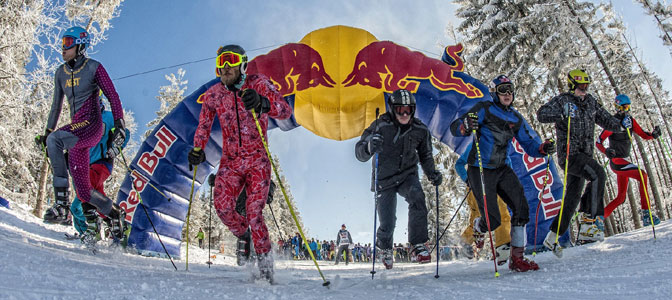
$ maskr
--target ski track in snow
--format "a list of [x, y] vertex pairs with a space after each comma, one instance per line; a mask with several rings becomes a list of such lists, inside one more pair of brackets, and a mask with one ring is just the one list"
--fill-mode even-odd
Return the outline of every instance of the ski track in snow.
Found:
[[96, 256], [83, 247], [78, 240], [67, 241], [64, 232], [75, 233], [72, 227], [45, 224], [29, 213], [27, 208], [16, 206], [11, 210], [0, 208], [0, 282], [0, 299], [110, 299], [183, 299], [187, 297], [198, 299], [347, 299], [357, 297], [369, 299], [463, 299], [469, 297], [480, 299], [572, 299], [589, 297], [599, 299], [672, 299], [672, 222], [666, 221], [656, 227], [657, 240], [654, 241], [650, 227], [645, 228], [608, 238], [603, 242], [565, 249], [563, 259], [558, 259], [549, 252], [539, 253], [534, 259], [540, 266], [540, 271], [524, 273], [511, 273], [506, 265], [499, 267], [500, 277], [495, 279], [492, 261], [453, 261], [440, 263], [439, 279], [434, 279], [436, 262], [424, 265], [396, 263], [393, 270], [384, 270], [381, 264], [376, 264], [376, 278], [371, 281], [371, 263], [356, 263], [334, 266], [332, 262], [320, 262], [320, 268], [331, 283], [330, 289], [322, 287], [322, 281], [312, 261], [299, 261], [275, 260], [275, 286], [265, 282], [252, 280], [253, 267], [237, 267], [233, 257], [225, 257], [213, 250], [217, 256], [210, 270], [207, 265], [207, 250], [190, 247], [189, 271], [185, 271], [185, 259], [175, 261], [179, 271], [174, 270], [168, 259], [144, 257], [119, 251], [113, 248], [102, 248]]

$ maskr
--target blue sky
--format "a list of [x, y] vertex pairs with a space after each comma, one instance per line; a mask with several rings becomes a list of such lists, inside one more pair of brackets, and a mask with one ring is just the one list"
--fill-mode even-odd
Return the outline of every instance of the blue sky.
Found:
[[[455, 43], [444, 33], [447, 23], [460, 24], [454, 15], [455, 6], [445, 1], [175, 1], [142, 0], [122, 3], [120, 17], [113, 19], [108, 38], [91, 56], [101, 61], [113, 79], [154, 69], [212, 57], [220, 45], [236, 43], [247, 49], [250, 58], [271, 50], [249, 51], [253, 49], [299, 41], [306, 34], [317, 29], [334, 25], [344, 25], [362, 28], [370, 32], [380, 40], [390, 40], [400, 44], [428, 51], [436, 58], [445, 45]], [[346, 223], [356, 242], [368, 243], [372, 241], [373, 221], [373, 194], [369, 191], [371, 164], [358, 162], [354, 156], [354, 145], [357, 139], [339, 142], [319, 137], [304, 129], [300, 128], [287, 132], [274, 130], [269, 133], [271, 152], [280, 157], [280, 164], [289, 183], [305, 225], [309, 228], [310, 235], [318, 239], [334, 239], [341, 224]], [[125, 108], [134, 111], [140, 134], [145, 131], [144, 125], [154, 118], [160, 104], [155, 100], [160, 86], [168, 84], [163, 75], [178, 71], [176, 67], [152, 73], [114, 81]], [[647, 45], [642, 58], [657, 74], [670, 76], [669, 67], [672, 63], [669, 52], [663, 47], [652, 17], [643, 15], [641, 8], [629, 1], [619, 1], [616, 10], [623, 14], [638, 45]], [[187, 94], [214, 77], [214, 60], [205, 61], [182, 66], [189, 81]], [[397, 211], [397, 227], [394, 242], [406, 242], [407, 209], [403, 198], [399, 197]]]

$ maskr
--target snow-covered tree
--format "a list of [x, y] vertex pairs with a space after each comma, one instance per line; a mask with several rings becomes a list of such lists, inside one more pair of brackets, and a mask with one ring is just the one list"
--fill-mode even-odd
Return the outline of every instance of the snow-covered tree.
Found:
[[169, 85], [161, 86], [159, 90], [159, 95], [155, 97], [160, 103], [160, 108], [156, 113], [157, 117], [145, 125], [149, 128], [145, 133], [143, 138], [147, 138], [151, 133], [155, 126], [169, 113], [184, 99], [184, 93], [187, 89], [188, 80], [184, 78], [186, 71], [180, 68], [178, 69], [177, 74], [173, 73], [164, 76], [170, 83]]

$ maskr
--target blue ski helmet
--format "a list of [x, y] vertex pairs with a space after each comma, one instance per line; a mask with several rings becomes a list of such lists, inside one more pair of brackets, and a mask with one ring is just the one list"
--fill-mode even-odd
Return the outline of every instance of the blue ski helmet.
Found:
[[627, 95], [623, 94], [619, 94], [615, 99], [615, 104], [621, 106], [623, 105], [627, 105], [631, 104], [631, 100], [630, 99]]
[[491, 96], [496, 103], [500, 103], [500, 100], [498, 96], [498, 92], [503, 94], [507, 92], [514, 96], [513, 100], [515, 100], [515, 92], [513, 83], [508, 76], [502, 74], [494, 78], [490, 84], [489, 89]]
[[[63, 49], [69, 49], [76, 45], [82, 45], [84, 46], [79, 50], [82, 51], [88, 47], [90, 43], [90, 36], [88, 32], [83, 28], [78, 26], [73, 26], [75, 27], [68, 28], [62, 36]], [[66, 40], [69, 42], [66, 44]], [[71, 40], [68, 38], [72, 38]]]

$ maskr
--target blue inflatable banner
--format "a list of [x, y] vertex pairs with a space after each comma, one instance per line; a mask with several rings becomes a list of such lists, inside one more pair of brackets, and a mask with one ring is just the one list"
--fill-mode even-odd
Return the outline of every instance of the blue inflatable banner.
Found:
[[[460, 57], [462, 45], [446, 46], [442, 59], [434, 59], [389, 41], [380, 41], [364, 30], [341, 25], [312, 31], [299, 43], [286, 44], [250, 61], [247, 70], [249, 74], [264, 74], [274, 83], [294, 112], [290, 119], [280, 121], [269, 119], [269, 129], [278, 128], [290, 130], [300, 125], [320, 136], [338, 140], [356, 138], [375, 119], [375, 108], [384, 108], [387, 98], [394, 91], [403, 87], [416, 95], [416, 116], [428, 126], [432, 135], [458, 153], [462, 152], [471, 141], [469, 137], [454, 137], [449, 130], [451, 122], [471, 108], [477, 101], [492, 101], [487, 86], [463, 72], [464, 64]], [[205, 152], [208, 162], [200, 165], [195, 176], [189, 169], [186, 155], [192, 147], [201, 107], [200, 97], [210, 87], [220, 81], [215, 78], [200, 87], [181, 102], [156, 126], [151, 134], [142, 144], [130, 167], [132, 171], [125, 179], [118, 193], [117, 201], [127, 214], [126, 220], [132, 224], [129, 245], [146, 255], [163, 255], [163, 250], [140, 203], [144, 204], [170, 255], [179, 257], [182, 230], [187, 212], [192, 176], [197, 190], [219, 162], [222, 153], [221, 128], [216, 117]], [[534, 242], [534, 216], [539, 198], [543, 203], [539, 218], [537, 244], [541, 244], [550, 224], [550, 218], [558, 214], [562, 187], [555, 166], [552, 162], [548, 186], [542, 194], [545, 160], [528, 157], [519, 146], [511, 146], [509, 152], [515, 172], [521, 179], [530, 208], [531, 222], [527, 227], [528, 246]]]

